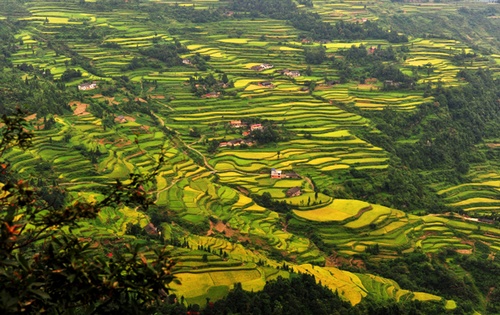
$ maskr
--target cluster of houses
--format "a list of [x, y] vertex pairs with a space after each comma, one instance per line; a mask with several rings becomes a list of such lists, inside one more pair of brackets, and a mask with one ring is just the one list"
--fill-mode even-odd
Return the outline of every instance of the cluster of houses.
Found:
[[95, 89], [98, 87], [97, 84], [97, 82], [93, 81], [95, 82], [89, 82], [83, 83], [78, 85], [78, 90], [82, 90], [83, 91]]
[[251, 131], [258, 130], [262, 130], [263, 128], [262, 124], [258, 123], [254, 124], [250, 124], [250, 125], [241, 121], [242, 120], [233, 120], [228, 124], [233, 128], [246, 128], [247, 130], [242, 132], [243, 137], [244, 136], [248, 136], [251, 132]]
[[[246, 136], [250, 135], [251, 131], [258, 130], [262, 130], [263, 128], [262, 124], [258, 123], [254, 124], [248, 124], [239, 120], [233, 120], [229, 122], [229, 124], [232, 128], [245, 128], [246, 130], [242, 132], [242, 136]], [[256, 143], [254, 141], [242, 139], [236, 139], [225, 142], [221, 142], [219, 143], [219, 147], [236, 146], [240, 146], [243, 144], [248, 146], [252, 146]]]
[[270, 64], [262, 63], [264, 64], [256, 65], [251, 67], [251, 70], [257, 71], [261, 71], [269, 69], [272, 69], [274, 66]]
[[[299, 71], [295, 70], [284, 69], [284, 70], [279, 71], [280, 74], [291, 77], [298, 77], [301, 75]], [[256, 71], [261, 71], [269, 69], [272, 69], [274, 66], [270, 64], [263, 63], [263, 64], [253, 66], [249, 69]], [[272, 85], [269, 81], [268, 84], [268, 85]]]
[[219, 143], [219, 147], [229, 147], [227, 146], [234, 147], [240, 146], [243, 145], [252, 146], [256, 143], [254, 141], [242, 139], [235, 139], [225, 142], [221, 142]]

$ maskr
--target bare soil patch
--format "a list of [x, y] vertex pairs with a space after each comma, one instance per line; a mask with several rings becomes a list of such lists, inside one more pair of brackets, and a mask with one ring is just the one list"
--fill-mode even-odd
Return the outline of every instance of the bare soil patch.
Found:
[[70, 107], [73, 108], [73, 114], [77, 116], [80, 116], [90, 114], [87, 110], [88, 104], [79, 102], [80, 101], [71, 101], [69, 104]]

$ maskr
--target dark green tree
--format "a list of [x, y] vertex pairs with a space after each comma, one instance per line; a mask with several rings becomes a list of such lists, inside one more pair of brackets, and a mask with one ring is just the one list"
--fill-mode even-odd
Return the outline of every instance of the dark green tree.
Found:
[[[46, 201], [35, 188], [12, 172], [8, 163], [1, 158], [11, 147], [29, 148], [32, 136], [27, 130], [29, 128], [20, 109], [13, 116], [2, 116], [4, 125], [0, 133], [0, 313], [5, 314], [31, 313], [68, 314], [80, 313], [93, 314], [141, 314], [155, 307], [168, 295], [169, 283], [176, 280], [172, 273], [174, 262], [169, 259], [166, 249], [160, 246], [151, 246], [148, 256], [144, 255], [140, 246], [131, 244], [121, 244], [115, 247], [106, 247], [97, 240], [82, 240], [72, 233], [72, 229], [77, 228], [81, 220], [95, 218], [101, 209], [125, 204], [146, 210], [152, 202], [146, 191], [152, 175], [132, 174], [126, 183], [118, 182], [108, 188], [104, 198], [98, 202], [75, 201], [56, 206]], [[162, 164], [161, 158], [158, 167]]]

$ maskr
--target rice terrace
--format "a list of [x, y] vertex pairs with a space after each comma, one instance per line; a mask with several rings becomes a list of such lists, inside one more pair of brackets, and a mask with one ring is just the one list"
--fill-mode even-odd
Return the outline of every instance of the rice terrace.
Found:
[[0, 76], [0, 114], [11, 114], [17, 106], [27, 110], [33, 140], [30, 148], [11, 147], [0, 156], [16, 174], [34, 184], [58, 189], [59, 203], [96, 202], [106, 198], [106, 185], [130, 181], [130, 174], [156, 174], [151, 184], [143, 188], [155, 203], [145, 212], [124, 204], [103, 209], [96, 218], [82, 220], [70, 231], [80, 238], [105, 245], [136, 244], [149, 248], [144, 260], [152, 260], [151, 244], [166, 244], [174, 264], [172, 273], [180, 282], [169, 284], [176, 303], [198, 312], [238, 290], [260, 292], [268, 283], [307, 274], [362, 313], [374, 305], [398, 305], [400, 314], [433, 309], [436, 314], [500, 314], [500, 264], [496, 256], [500, 249], [500, 9], [498, 1], [468, 1], [184, 0], [4, 0], [0, 5]]

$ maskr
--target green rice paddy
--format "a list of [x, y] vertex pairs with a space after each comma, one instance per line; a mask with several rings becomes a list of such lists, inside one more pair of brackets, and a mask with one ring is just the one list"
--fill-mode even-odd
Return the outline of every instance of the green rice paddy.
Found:
[[[188, 259], [188, 252], [178, 249], [175, 258], [180, 260], [177, 276], [184, 284], [173, 288], [191, 303], [204, 303], [206, 296], [223, 296], [238, 281], [247, 290], [260, 290], [267, 280], [288, 274], [270, 267], [256, 266], [260, 258], [273, 267], [280, 265], [265, 255], [271, 251], [284, 255], [296, 271], [309, 272], [354, 305], [369, 293], [381, 298], [436, 300], [440, 298], [430, 294], [403, 290], [391, 280], [368, 275], [355, 274], [335, 268], [312, 266], [326, 262], [325, 254], [306, 238], [295, 233], [294, 228], [313, 227], [327, 246], [335, 247], [340, 255], [362, 254], [369, 247], [379, 243], [383, 255], [395, 256], [400, 252], [418, 247], [427, 252], [436, 252], [442, 248], [473, 249], [461, 240], [462, 235], [490, 243], [493, 249], [500, 250], [499, 229], [461, 217], [411, 216], [398, 210], [357, 200], [337, 199], [315, 191], [316, 186], [348, 169], [366, 170], [382, 175], [389, 164], [389, 153], [354, 135], [357, 128], [371, 128], [370, 122], [348, 108], [352, 106], [358, 110], [381, 110], [387, 108], [408, 112], [433, 99], [424, 96], [422, 91], [382, 91], [383, 82], [325, 84], [323, 76], [338, 78], [339, 72], [324, 65], [312, 65], [313, 75], [305, 78], [304, 47], [297, 39], [299, 32], [282, 21], [261, 18], [247, 23], [242, 38], [228, 37], [226, 30], [242, 28], [239, 21], [230, 19], [202, 25], [200, 33], [171, 34], [168, 26], [142, 22], [147, 15], [127, 12], [88, 12], [74, 3], [44, 4], [40, 2], [28, 2], [32, 16], [22, 18], [29, 26], [15, 36], [24, 42], [11, 58], [14, 65], [30, 64], [41, 69], [49, 69], [58, 80], [67, 68], [80, 70], [83, 77], [67, 84], [72, 88], [84, 81], [96, 80], [103, 83], [124, 74], [141, 87], [145, 80], [155, 80], [159, 85], [141, 89], [141, 98], [148, 100], [143, 106], [155, 106], [165, 128], [176, 131], [175, 136], [168, 135], [159, 123], [147, 114], [131, 114], [133, 119], [105, 131], [101, 119], [91, 114], [57, 116], [55, 128], [45, 131], [35, 131], [34, 147], [24, 152], [14, 150], [6, 154], [20, 174], [27, 174], [38, 160], [51, 162], [62, 186], [74, 197], [90, 200], [101, 197], [95, 191], [117, 179], [126, 180], [131, 172], [152, 170], [163, 148], [167, 158], [150, 190], [158, 206], [168, 210], [186, 224], [204, 226], [221, 222], [205, 235], [188, 235], [190, 246], [205, 245], [228, 252], [228, 260], [210, 254], [209, 263], [202, 262], [203, 252], [196, 252]], [[432, 65], [432, 73], [420, 73], [419, 84], [442, 82], [445, 87], [462, 84], [455, 76], [463, 67], [453, 64], [452, 59], [457, 52], [472, 50], [463, 43], [449, 40], [412, 38], [403, 68], [409, 74], [414, 67]], [[500, 182], [498, 167], [487, 170], [474, 170], [471, 184], [438, 188], [450, 205], [471, 212], [498, 211]], [[134, 57], [141, 57], [139, 50], [153, 45], [155, 40], [170, 44], [174, 37], [184, 43], [189, 51], [183, 58], [198, 54], [210, 57], [208, 71], [201, 71], [191, 66], [123, 70]], [[271, 145], [219, 148], [215, 154], [208, 154], [205, 140], [226, 141], [242, 137], [242, 130], [228, 127], [230, 120], [267, 119], [289, 131], [288, 139]], [[132, 208], [108, 209], [79, 232], [86, 236], [109, 233], [124, 235], [127, 222], [146, 226], [148, 218]], [[97, 71], [93, 75], [79, 65], [71, 65], [71, 56], [57, 53], [35, 38], [63, 35], [70, 28], [85, 25], [107, 31], [101, 41], [72, 37], [64, 40], [71, 51], [88, 59]], [[326, 21], [376, 20], [374, 12], [349, 1], [341, 3], [317, 0], [313, 9]], [[191, 93], [185, 81], [197, 74], [218, 76], [223, 71], [234, 84], [218, 99], [202, 99]], [[255, 203], [250, 195], [267, 193], [276, 201], [284, 202], [294, 207], [288, 229], [280, 215]], [[360, 42], [333, 42], [324, 44], [329, 55], [353, 46], [390, 45], [386, 41], [369, 40]], [[113, 100], [106, 99], [98, 90], [84, 92], [100, 101], [115, 101], [118, 112], [127, 100], [120, 94]], [[272, 168], [299, 174], [297, 179], [276, 179], [269, 176]], [[76, 148], [79, 144], [87, 150], [98, 149], [101, 155], [95, 164]], [[168, 226], [166, 238], [185, 236], [180, 228]], [[262, 253], [244, 248], [243, 242], [266, 245]], [[280, 74], [283, 69], [299, 70], [303, 75], [293, 79]], [[272, 70], [256, 71], [250, 67], [265, 63], [273, 64]], [[311, 92], [302, 90], [308, 80], [316, 80], [317, 88]], [[287, 197], [286, 191], [300, 186], [301, 196]], [[199, 10], [217, 2], [195, 0]], [[189, 132], [194, 126], [201, 132], [201, 139], [190, 137]], [[207, 161], [193, 161], [194, 152], [200, 152]], [[478, 61], [472, 67], [487, 67], [488, 61]], [[428, 9], [404, 5], [406, 11]], [[446, 301], [447, 309], [455, 308], [454, 301]], [[262, 82], [272, 82], [273, 87], [263, 87]], [[499, 55], [491, 55], [496, 63], [500, 63]]]

